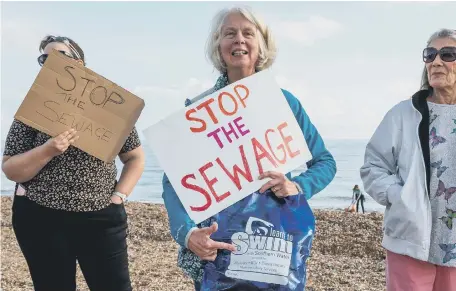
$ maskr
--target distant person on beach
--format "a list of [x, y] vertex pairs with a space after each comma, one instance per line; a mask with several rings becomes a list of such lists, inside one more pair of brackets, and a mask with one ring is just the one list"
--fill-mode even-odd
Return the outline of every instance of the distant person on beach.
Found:
[[410, 98], [401, 102], [388, 111], [367, 145], [365, 156], [365, 162], [360, 171], [366, 192], [379, 203], [385, 206], [383, 246], [387, 251], [386, 269], [387, 291], [456, 291], [456, 202], [456, 29], [442, 29], [431, 35], [422, 53], [422, 59], [425, 63], [421, 84], [421, 89]]
[[[216, 15], [208, 41], [207, 54], [215, 68], [220, 72], [220, 76], [213, 87], [192, 100], [187, 100], [186, 106], [191, 104], [232, 83], [271, 67], [275, 59], [276, 49], [269, 28], [260, 21], [255, 14], [244, 8], [223, 9]], [[173, 237], [180, 246], [178, 258], [178, 264], [194, 281], [196, 290], [200, 290], [203, 273], [204, 261], [215, 261], [219, 249], [235, 251], [234, 245], [215, 241], [210, 238], [211, 234], [217, 231], [217, 223], [210, 225], [208, 219], [197, 225], [190, 218], [165, 174], [163, 178], [163, 197], [169, 218], [171, 233]], [[309, 199], [328, 185], [334, 177], [336, 172], [336, 165], [332, 156], [326, 148], [321, 137], [297, 98], [287, 91], [283, 90], [284, 97], [288, 102], [301, 128], [313, 157], [307, 164], [308, 170], [293, 178], [290, 173], [268, 172], [260, 179], [271, 178], [272, 180], [264, 184], [258, 193], [266, 193], [271, 190], [278, 198], [300, 194]]]
[[356, 201], [356, 212], [359, 212], [359, 205], [361, 202], [361, 205], [363, 213], [365, 213], [364, 204], [365, 198], [364, 194], [360, 190], [358, 185], [355, 185], [353, 189], [353, 193], [352, 200], [354, 204]]
[[[40, 291], [59, 290], [63, 291], [76, 290], [76, 261], [78, 262], [90, 290], [131, 291], [126, 238], [127, 234], [127, 215], [122, 201], [130, 194], [142, 174], [144, 167], [144, 153], [136, 129], [133, 129], [120, 151], [118, 156], [124, 165], [119, 181], [116, 180], [117, 171], [115, 161], [106, 163], [71, 145], [78, 139], [78, 132], [72, 129], [52, 137], [29, 126], [15, 119], [10, 127], [3, 153], [2, 169], [8, 179], [16, 182], [14, 199], [12, 209], [12, 224], [20, 248], [27, 262], [35, 290]], [[48, 55], [53, 49], [84, 66], [85, 58], [83, 50], [70, 38], [59, 36], [46, 36], [39, 45], [40, 55], [37, 60], [40, 66], [44, 64]]]

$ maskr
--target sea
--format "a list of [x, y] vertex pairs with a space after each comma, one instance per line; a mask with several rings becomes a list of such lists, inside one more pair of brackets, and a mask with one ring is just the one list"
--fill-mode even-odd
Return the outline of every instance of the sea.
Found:
[[[384, 207], [376, 202], [367, 194], [364, 191], [360, 176], [359, 170], [363, 163], [365, 148], [368, 140], [353, 139], [347, 140], [337, 140], [327, 139], [325, 142], [326, 146], [336, 160], [337, 168], [336, 176], [328, 186], [309, 200], [309, 205], [315, 209], [344, 209], [350, 205], [352, 197], [352, 190], [355, 184], [359, 185], [360, 189], [364, 192], [366, 197], [365, 206], [366, 213], [374, 211], [384, 213]], [[156, 157], [151, 149], [143, 139], [143, 144], [146, 154], [146, 163], [145, 170], [137, 185], [129, 198], [130, 201], [137, 201], [142, 202], [163, 204], [161, 180], [162, 182], [163, 171], [158, 162]], [[14, 188], [14, 182], [8, 180], [2, 172], [0, 178], [0, 191], [1, 195], [12, 195]], [[298, 174], [306, 170], [306, 166], [304, 165], [292, 172], [293, 176]], [[122, 164], [118, 158], [116, 161], [119, 177], [122, 168]], [[1, 152], [3, 153], [4, 140], [1, 144]]]

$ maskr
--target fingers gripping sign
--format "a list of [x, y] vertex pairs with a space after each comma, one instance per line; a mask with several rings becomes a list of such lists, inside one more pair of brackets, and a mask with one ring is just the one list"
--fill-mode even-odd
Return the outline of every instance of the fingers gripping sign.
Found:
[[48, 140], [45, 144], [46, 148], [50, 151], [51, 156], [56, 156], [61, 154], [65, 152], [79, 137], [76, 130], [75, 129], [71, 129], [64, 132], [55, 137]]
[[269, 188], [277, 197], [281, 198], [286, 197], [292, 195], [297, 195], [299, 192], [299, 190], [295, 184], [291, 181], [283, 174], [279, 172], [271, 171], [267, 171], [258, 177], [261, 180], [268, 178], [272, 179], [266, 183], [260, 188], [259, 192], [262, 193], [266, 192]]

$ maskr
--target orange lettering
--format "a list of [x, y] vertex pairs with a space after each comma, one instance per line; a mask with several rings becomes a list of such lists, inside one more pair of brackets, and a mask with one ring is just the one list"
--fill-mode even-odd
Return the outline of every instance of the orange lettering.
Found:
[[190, 127], [190, 130], [193, 132], [201, 132], [205, 130], [207, 126], [205, 121], [199, 118], [192, 117], [190, 116], [191, 114], [196, 112], [196, 110], [195, 109], [191, 109], [186, 112], [186, 119], [190, 121], [194, 121], [199, 122], [202, 124], [201, 127], [198, 128], [194, 127]]
[[282, 151], [284, 155], [282, 159], [279, 159], [275, 154], [270, 143], [270, 141], [268, 137], [268, 133], [273, 132], [275, 131], [272, 129], [268, 129], [265, 134], [265, 139], [270, 151], [277, 161], [282, 164], [285, 164], [287, 158], [284, 146], [285, 145], [281, 144], [276, 148], [281, 150], [283, 150]]
[[[236, 101], [234, 96], [227, 92], [223, 92], [219, 94], [218, 99], [218, 104], [220, 109], [225, 115], [230, 116], [236, 113], [238, 109], [238, 104]], [[228, 112], [223, 104], [222, 99], [223, 96], [229, 96], [229, 98], [233, 101], [234, 105], [235, 106], [233, 111], [232, 112]]]
[[284, 136], [282, 129], [288, 126], [287, 122], [284, 122], [278, 126], [278, 129], [283, 140], [286, 148], [290, 157], [292, 158], [300, 154], [300, 151], [298, 150], [294, 152], [291, 152], [291, 150], [289, 146], [289, 143], [293, 140], [292, 136]]
[[214, 123], [215, 124], [219, 123], [218, 122], [218, 120], [215, 116], [211, 108], [210, 109], [210, 104], [214, 102], [214, 100], [215, 99], [211, 98], [198, 105], [197, 108], [199, 110], [205, 108], [210, 117]]
[[[246, 86], [239, 84], [234, 87], [234, 90], [236, 94], [239, 99], [239, 100], [242, 104], [244, 108], [246, 107], [245, 102], [249, 95], [249, 90]], [[237, 89], [240, 88], [244, 89], [245, 93], [245, 96], [243, 97], [242, 98]]]

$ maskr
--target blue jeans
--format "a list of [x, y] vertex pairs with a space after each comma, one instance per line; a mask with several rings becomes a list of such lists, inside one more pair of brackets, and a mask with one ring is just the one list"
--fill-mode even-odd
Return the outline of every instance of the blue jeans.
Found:
[[195, 291], [200, 291], [201, 287], [201, 283], [194, 281], [194, 283]]

